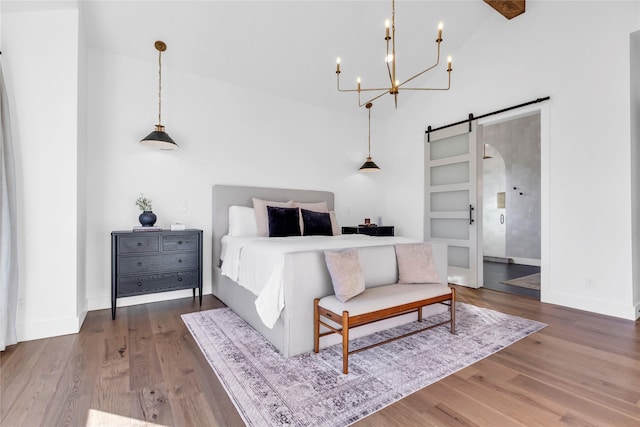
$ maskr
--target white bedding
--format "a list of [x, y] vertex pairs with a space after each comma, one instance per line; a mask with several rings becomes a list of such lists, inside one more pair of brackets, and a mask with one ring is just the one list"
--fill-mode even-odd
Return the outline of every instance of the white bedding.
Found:
[[222, 240], [222, 262], [221, 273], [244, 287], [257, 296], [255, 303], [257, 311], [263, 323], [270, 328], [275, 324], [285, 304], [283, 290], [284, 262], [286, 253], [306, 251], [335, 249], [357, 247], [390, 245], [396, 243], [408, 243], [416, 241], [402, 237], [376, 237], [364, 235], [351, 234], [336, 236], [302, 236], [278, 238], [256, 237], [238, 237], [224, 236]]

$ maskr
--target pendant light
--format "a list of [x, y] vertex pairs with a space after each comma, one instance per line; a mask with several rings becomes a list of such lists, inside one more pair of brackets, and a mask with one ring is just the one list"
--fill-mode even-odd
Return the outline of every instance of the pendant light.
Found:
[[162, 69], [161, 62], [162, 54], [167, 48], [166, 44], [162, 41], [156, 41], [154, 45], [156, 49], [159, 53], [159, 57], [158, 61], [159, 65], [158, 94], [158, 123], [153, 131], [139, 142], [143, 144], [156, 148], [167, 150], [172, 150], [178, 147], [176, 143], [172, 139], [164, 130], [164, 127], [161, 123], [161, 91]]
[[370, 129], [370, 124], [371, 120], [370, 116], [372, 104], [371, 101], [365, 105], [368, 111], [368, 127], [369, 131], [368, 138], [368, 155], [363, 165], [358, 169], [362, 172], [376, 172], [381, 169], [372, 161], [370, 146], [371, 148], [370, 137], [371, 132]]

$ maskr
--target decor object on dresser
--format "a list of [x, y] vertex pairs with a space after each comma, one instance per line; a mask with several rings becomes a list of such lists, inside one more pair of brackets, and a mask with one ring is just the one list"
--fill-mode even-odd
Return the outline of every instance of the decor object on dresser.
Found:
[[[223, 308], [183, 314], [182, 318], [247, 426], [302, 426], [335, 427], [347, 426], [417, 391], [504, 349], [522, 339], [530, 341], [535, 337], [526, 337], [545, 327], [542, 323], [459, 302], [456, 305], [456, 334], [451, 334], [447, 328], [435, 328], [351, 355], [351, 375], [343, 375], [341, 367], [342, 349], [340, 344], [326, 348], [317, 354], [310, 352], [287, 358], [266, 341], [264, 337], [228, 308]], [[356, 339], [352, 343], [354, 348], [360, 348], [387, 338], [408, 333], [423, 326], [417, 321]], [[433, 324], [448, 320], [450, 314], [446, 312], [424, 319], [422, 323]], [[400, 418], [395, 425], [403, 425]]]
[[373, 162], [371, 155], [371, 111], [372, 103], [367, 103], [366, 107], [368, 111], [368, 155], [364, 163], [359, 169], [359, 171], [364, 172], [375, 172], [380, 170], [380, 169], [375, 162]]
[[142, 227], [152, 227], [157, 220], [157, 216], [152, 212], [152, 201], [141, 193], [136, 202], [135, 202], [139, 209], [143, 211], [139, 216], [139, 221]]
[[202, 230], [192, 229], [181, 231], [155, 231], [143, 233], [137, 233], [129, 231], [115, 231], [111, 233], [111, 248], [112, 252], [111, 269], [111, 299], [112, 319], [115, 319], [117, 298], [130, 296], [185, 289], [193, 289], [194, 299], [196, 287], [199, 293], [199, 303], [202, 304], [203, 275], [202, 270]]
[[[388, 93], [394, 96], [394, 102], [397, 110], [398, 98], [398, 94], [400, 90], [438, 90], [442, 91], [450, 89], [451, 83], [452, 60], [450, 55], [448, 58], [448, 65], [447, 69], [448, 77], [448, 83], [447, 87], [438, 88], [406, 87], [405, 85], [416, 78], [433, 69], [439, 65], [440, 55], [440, 46], [442, 39], [443, 24], [441, 21], [438, 26], [438, 35], [436, 40], [437, 46], [437, 52], [435, 64], [412, 76], [401, 82], [397, 79], [396, 70], [396, 59], [395, 45], [396, 41], [395, 30], [395, 0], [392, 0], [392, 9], [391, 22], [387, 19], [385, 23], [386, 31], [385, 29], [386, 52], [385, 59], [388, 77], [389, 77], [389, 87], [371, 88], [362, 88], [360, 76], [357, 79], [357, 89], [340, 89], [341, 59], [337, 58], [336, 72], [337, 80], [337, 90], [340, 92], [358, 92], [358, 103], [360, 107], [370, 103]], [[379, 92], [376, 96], [363, 103], [360, 98], [361, 92]]]
[[172, 139], [165, 131], [164, 127], [161, 123], [161, 102], [162, 88], [161, 84], [162, 80], [162, 54], [167, 48], [166, 44], [162, 41], [156, 41], [154, 45], [156, 49], [159, 52], [158, 57], [159, 70], [158, 79], [158, 123], [153, 131], [139, 142], [143, 144], [153, 147], [166, 150], [171, 150], [177, 148], [177, 144]]
[[373, 225], [369, 226], [363, 225], [356, 226], [342, 226], [342, 234], [363, 234], [373, 236], [394, 236], [394, 226], [377, 226]]

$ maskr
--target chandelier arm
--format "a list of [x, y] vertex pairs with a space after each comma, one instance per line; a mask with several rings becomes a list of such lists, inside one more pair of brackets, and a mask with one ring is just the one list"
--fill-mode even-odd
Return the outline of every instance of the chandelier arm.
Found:
[[439, 65], [440, 57], [440, 42], [438, 42], [437, 56], [435, 64], [430, 67], [426, 69], [407, 79], [399, 85], [398, 84], [399, 87], [420, 76], [429, 71], [433, 69]]
[[371, 103], [376, 100], [385, 95], [389, 93], [387, 88], [383, 90], [385, 91], [381, 93], [373, 98], [372, 98], [364, 103], [360, 103], [359, 106], [360, 107], [365, 106], [369, 103]]
[[[389, 40], [390, 39], [386, 38], [386, 55], [385, 60], [389, 78], [392, 88], [394, 84], [392, 72], [389, 63]], [[393, 59], [395, 62], [395, 55]]]
[[450, 89], [451, 85], [451, 71], [453, 70], [448, 70], [448, 86], [444, 88], [399, 88], [399, 90], [414, 90], [433, 91], [445, 91]]
[[383, 88], [353, 89], [341, 89], [340, 86], [340, 78], [338, 73], [337, 75], [337, 90], [340, 92], [361, 92], [374, 91], [388, 91], [391, 89], [387, 88]]
[[359, 89], [361, 90], [355, 89], [338, 89], [339, 92], [362, 92], [381, 91], [385, 91], [385, 93], [389, 93], [387, 92], [390, 91], [390, 88], [371, 88], [367, 89]]

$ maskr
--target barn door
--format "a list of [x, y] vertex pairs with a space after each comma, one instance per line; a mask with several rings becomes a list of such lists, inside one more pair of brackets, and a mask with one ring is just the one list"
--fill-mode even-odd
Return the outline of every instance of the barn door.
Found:
[[425, 200], [424, 235], [425, 241], [432, 240], [445, 241], [448, 245], [448, 254], [449, 266], [448, 270], [449, 282], [474, 288], [482, 286], [482, 263], [478, 256], [478, 237], [481, 230], [481, 203], [478, 203], [477, 124], [473, 121], [431, 133], [425, 141]]

